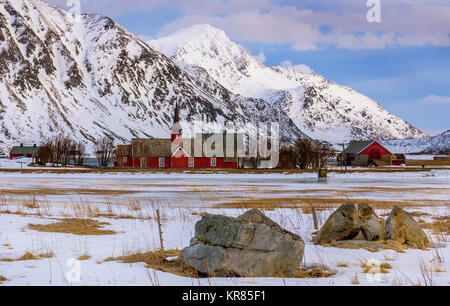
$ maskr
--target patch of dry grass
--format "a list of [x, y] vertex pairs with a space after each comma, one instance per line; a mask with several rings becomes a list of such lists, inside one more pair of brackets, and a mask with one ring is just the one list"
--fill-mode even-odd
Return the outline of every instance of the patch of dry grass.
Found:
[[267, 210], [279, 208], [295, 208], [300, 207], [306, 213], [310, 213], [311, 205], [323, 210], [342, 205], [350, 201], [356, 204], [361, 203], [368, 203], [375, 209], [392, 209], [394, 205], [396, 205], [402, 208], [409, 207], [441, 206], [450, 205], [450, 201], [438, 200], [426, 200], [413, 199], [402, 201], [397, 200], [393, 201], [381, 200], [376, 200], [365, 198], [325, 197], [310, 197], [299, 196], [295, 197], [260, 198], [252, 198], [240, 199], [239, 201], [222, 203], [215, 205], [215, 207], [220, 208], [247, 209], [257, 208]]
[[336, 273], [324, 271], [323, 269], [315, 268], [317, 269], [313, 269], [306, 271], [299, 269], [297, 277], [300, 278], [327, 278], [335, 275]]
[[65, 188], [61, 189], [49, 188], [42, 188], [38, 189], [4, 189], [0, 190], [0, 192], [10, 195], [27, 195], [31, 196], [36, 195], [66, 195], [70, 194], [85, 195], [109, 195], [113, 196], [116, 195], [133, 194], [138, 193], [141, 191], [133, 190], [109, 189], [100, 189], [78, 188]]
[[90, 255], [86, 254], [80, 256], [76, 259], [82, 261], [88, 260], [92, 257]]
[[46, 252], [48, 253], [44, 253], [37, 255], [41, 258], [53, 258], [54, 256], [53, 252]]
[[6, 281], [8, 280], [8, 279], [0, 275], [0, 284], [1, 284]]
[[368, 247], [370, 246], [365, 246], [352, 244], [348, 243], [344, 243], [336, 246], [335, 247], [343, 249], [364, 249], [371, 252], [378, 252], [379, 250], [379, 249]]
[[361, 264], [361, 266], [363, 269], [363, 273], [370, 274], [375, 274], [380, 273], [387, 274], [392, 267], [389, 263], [386, 262], [382, 263], [378, 266], [369, 265], [367, 262], [365, 262]]
[[[135, 263], [142, 262], [146, 263], [148, 268], [170, 273], [175, 274], [180, 276], [196, 278], [200, 277], [195, 269], [184, 264], [180, 257], [181, 255], [181, 250], [167, 250], [163, 251], [159, 250], [160, 251], [153, 251], [144, 253], [140, 253], [117, 257], [115, 258], [108, 258], [104, 261], [119, 261], [123, 263]], [[167, 261], [166, 258], [169, 257], [174, 257], [178, 256], [179, 258], [173, 261]]]
[[30, 224], [27, 226], [31, 229], [43, 232], [68, 233], [76, 235], [109, 235], [116, 234], [116, 232], [111, 230], [102, 230], [103, 225], [109, 225], [109, 223], [103, 222], [101, 223], [95, 220], [87, 219], [66, 218], [68, 219], [63, 219], [59, 222], [45, 225], [39, 224]]
[[356, 285], [360, 284], [360, 281], [359, 281], [357, 273], [355, 273], [354, 277], [351, 278], [351, 284]]
[[21, 257], [17, 259], [17, 261], [21, 261], [34, 260], [39, 260], [40, 258], [32, 253], [28, 251], [26, 253], [21, 256]]
[[327, 247], [334, 247], [344, 249], [364, 249], [371, 252], [378, 252], [382, 250], [392, 250], [396, 251], [400, 253], [405, 253], [405, 251], [408, 247], [404, 245], [397, 241], [389, 240], [383, 240], [364, 243], [355, 243], [361, 241], [355, 240], [349, 240], [347, 241], [341, 241], [323, 244], [320, 246]]
[[416, 161], [406, 161], [406, 166], [423, 166], [421, 165], [430, 166], [450, 166], [450, 160], [420, 160]]
[[422, 229], [427, 229], [431, 230], [431, 233], [439, 240], [444, 242], [448, 242], [448, 237], [450, 234], [450, 216], [446, 215], [448, 216], [437, 216], [433, 217], [433, 221], [431, 222], [427, 222], [422, 219], [421, 218], [418, 222]]

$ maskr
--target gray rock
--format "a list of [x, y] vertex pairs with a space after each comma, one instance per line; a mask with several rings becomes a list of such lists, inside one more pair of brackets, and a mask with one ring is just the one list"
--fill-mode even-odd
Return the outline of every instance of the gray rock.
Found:
[[385, 239], [397, 241], [410, 247], [424, 249], [430, 247], [430, 242], [426, 234], [416, 221], [415, 221], [411, 215], [399, 207], [395, 205], [386, 221], [385, 226]]
[[365, 203], [361, 203], [363, 204], [358, 204], [358, 211], [360, 219], [361, 231], [362, 240], [373, 241], [383, 240], [385, 235], [385, 223], [383, 219], [378, 217], [371, 206]]
[[[252, 276], [256, 277], [281, 276], [291, 277], [295, 276], [302, 262], [304, 251], [304, 242], [300, 237], [283, 229], [277, 224], [268, 218], [259, 216], [259, 223], [246, 222], [240, 219], [216, 215], [206, 215], [195, 225], [195, 236], [191, 241], [191, 245], [182, 251], [182, 259], [188, 265], [196, 269], [201, 273], [213, 276]], [[253, 211], [252, 215], [260, 215]]]
[[359, 233], [361, 228], [360, 223], [359, 214], [356, 206], [352, 203], [348, 203], [341, 206], [334, 212], [330, 216], [314, 238], [314, 244], [323, 244], [330, 243], [333, 241], [350, 240], [356, 237]]

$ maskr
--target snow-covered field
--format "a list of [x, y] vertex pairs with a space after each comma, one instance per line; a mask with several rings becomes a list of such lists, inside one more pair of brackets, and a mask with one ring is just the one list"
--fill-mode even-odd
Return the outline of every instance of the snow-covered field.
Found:
[[[446, 285], [450, 284], [449, 247], [447, 236], [436, 237], [427, 230], [436, 247], [426, 251], [409, 249], [403, 254], [390, 249], [374, 253], [363, 249], [345, 249], [317, 246], [311, 243], [311, 233], [315, 231], [311, 217], [306, 208], [311, 204], [328, 203], [327, 209], [319, 211], [319, 220], [322, 225], [335, 206], [329, 199], [364, 201], [373, 203], [378, 215], [385, 216], [395, 202], [405, 206], [407, 211], [424, 213], [416, 218], [428, 223], [433, 221], [435, 216], [449, 216], [450, 194], [450, 169], [429, 172], [361, 173], [342, 174], [332, 173], [326, 182], [318, 182], [315, 174], [234, 174], [134, 173], [74, 173], [70, 174], [30, 173], [26, 174], [0, 172], [0, 275], [8, 279], [0, 285], [236, 285], [353, 285], [356, 277], [360, 285], [399, 285], [426, 284], [422, 271], [429, 270], [434, 285]], [[337, 271], [333, 277], [313, 279], [249, 278], [226, 278], [196, 279], [179, 276], [147, 268], [145, 263], [126, 264], [115, 261], [104, 261], [109, 257], [114, 257], [159, 249], [159, 238], [155, 214], [156, 207], [161, 213], [165, 249], [181, 249], [188, 245], [194, 233], [194, 227], [202, 212], [237, 216], [247, 210], [234, 204], [241, 203], [254, 205], [259, 202], [268, 216], [285, 228], [301, 235], [305, 242], [305, 264], [322, 263]], [[112, 230], [116, 234], [91, 236], [37, 231], [30, 228], [28, 224], [52, 224], [63, 218], [90, 218], [105, 223], [101, 230]], [[363, 273], [362, 263], [374, 259], [392, 266], [388, 273], [371, 275]], [[16, 261], [28, 251], [36, 255], [52, 253], [49, 258]], [[73, 261], [83, 255], [88, 255], [89, 260]], [[78, 283], [77, 272], [81, 271]]]

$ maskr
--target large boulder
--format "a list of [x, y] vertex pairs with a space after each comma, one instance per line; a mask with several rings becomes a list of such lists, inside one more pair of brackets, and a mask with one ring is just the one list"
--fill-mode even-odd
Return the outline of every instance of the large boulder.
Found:
[[[280, 276], [291, 277], [296, 276], [301, 265], [304, 253], [304, 242], [299, 236], [285, 230], [260, 212], [253, 211], [240, 217], [243, 219], [214, 215], [205, 215], [195, 226], [195, 236], [191, 241], [190, 245], [182, 251], [182, 258], [185, 263], [202, 273], [212, 276], [261, 277]], [[247, 219], [255, 222], [246, 222]]]
[[385, 235], [385, 223], [383, 219], [378, 217], [372, 207], [369, 204], [363, 203], [358, 205], [358, 210], [360, 221], [361, 231], [360, 233], [363, 240], [374, 241], [383, 240]]
[[411, 215], [399, 207], [395, 205], [386, 221], [385, 226], [385, 239], [397, 241], [410, 247], [424, 249], [430, 247], [430, 242], [426, 234], [419, 225], [413, 218]]
[[334, 241], [346, 240], [350, 240], [356, 237], [360, 231], [360, 222], [358, 210], [354, 203], [348, 203], [341, 206], [334, 212], [330, 216], [314, 238], [314, 244], [325, 244], [330, 243]]

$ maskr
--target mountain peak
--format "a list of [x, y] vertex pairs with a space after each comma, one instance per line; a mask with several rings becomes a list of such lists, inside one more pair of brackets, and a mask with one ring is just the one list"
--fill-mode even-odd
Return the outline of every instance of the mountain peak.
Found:
[[184, 46], [189, 45], [195, 45], [205, 47], [209, 47], [213, 44], [220, 41], [226, 44], [233, 44], [224, 31], [207, 24], [197, 24], [177, 31], [171, 35], [160, 39], [149, 41], [149, 44], [162, 53], [169, 57], [175, 56], [177, 51]]

